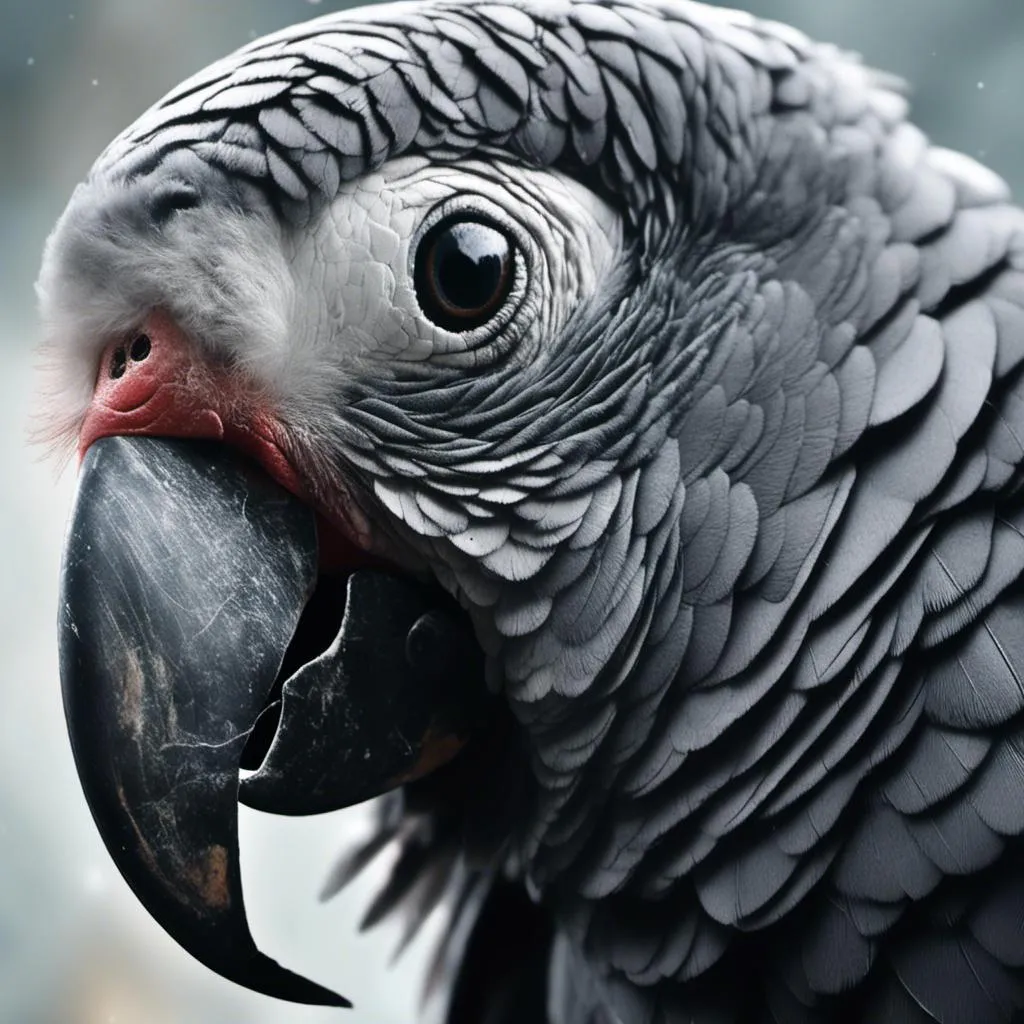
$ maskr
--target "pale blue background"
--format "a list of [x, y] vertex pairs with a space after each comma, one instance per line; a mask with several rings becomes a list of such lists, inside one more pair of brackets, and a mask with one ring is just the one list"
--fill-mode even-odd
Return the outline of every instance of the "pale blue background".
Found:
[[[80, 796], [65, 738], [56, 678], [54, 630], [59, 545], [73, 479], [60, 476], [23, 442], [31, 401], [31, 354], [36, 332], [31, 289], [44, 236], [73, 186], [108, 139], [186, 74], [254, 36], [339, 6], [288, 0], [0, 0], [0, 539], [0, 1005], [0, 1021], [18, 1024], [292, 1024], [334, 1021], [356, 1024], [406, 1024], [412, 1020], [416, 972], [424, 943], [392, 973], [386, 967], [395, 932], [355, 938], [355, 925], [366, 891], [321, 907], [315, 897], [335, 852], [359, 824], [353, 815], [287, 822], [248, 813], [242, 822], [246, 889], [258, 942], [286, 964], [358, 999], [355, 1013], [295, 1008], [250, 995], [196, 967], [138, 908], [107, 859]], [[758, 0], [751, 8], [853, 49], [914, 82], [916, 118], [935, 139], [980, 157], [1024, 191], [1024, 4], [1010, 0]]]

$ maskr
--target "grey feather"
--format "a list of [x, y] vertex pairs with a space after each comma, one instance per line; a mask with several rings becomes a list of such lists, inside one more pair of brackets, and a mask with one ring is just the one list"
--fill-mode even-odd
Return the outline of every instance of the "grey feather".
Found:
[[[373, 208], [375, 183], [407, 156], [403, 174], [475, 174], [519, 213], [534, 207], [559, 226], [568, 185], [604, 227], [587, 241], [609, 249], [603, 263], [575, 237], [551, 263], [546, 233], [523, 263], [528, 299], [485, 338], [403, 359], [416, 333], [347, 322], [317, 348], [315, 384], [296, 397], [271, 374], [296, 437], [403, 562], [449, 587], [469, 611], [504, 708], [500, 737], [467, 747], [467, 764], [406, 787], [368, 844], [340, 865], [328, 888], [340, 887], [391, 840], [401, 854], [367, 921], [406, 909], [409, 936], [440, 900], [454, 909], [433, 980], [454, 991], [494, 933], [487, 916], [506, 886], [527, 885], [544, 929], [551, 1024], [679, 1024], [683, 1021], [990, 1021], [1024, 1014], [1020, 860], [1024, 847], [1024, 598], [1024, 217], [994, 174], [932, 145], [908, 120], [902, 85], [846, 54], [745, 14], [666, 0], [519, 0], [482, 4], [441, 0], [339, 12], [250, 45], [172, 92], [106, 149], [54, 233], [40, 282], [45, 314], [71, 368], [54, 389], [80, 403], [56, 428], [74, 432], [105, 337], [160, 304], [225, 363], [259, 367], [258, 353], [301, 336], [289, 318], [312, 283], [295, 251], [341, 211]], [[381, 278], [334, 294], [336, 267], [309, 257], [329, 300], [309, 318], [320, 327], [343, 305], [402, 304], [399, 232], [381, 246]], [[587, 283], [561, 293], [568, 269]]]

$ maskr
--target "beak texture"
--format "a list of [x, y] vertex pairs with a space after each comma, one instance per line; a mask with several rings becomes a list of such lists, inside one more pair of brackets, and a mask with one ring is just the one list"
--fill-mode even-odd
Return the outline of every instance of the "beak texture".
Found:
[[452, 603], [416, 583], [377, 571], [359, 570], [346, 580], [345, 609], [339, 632], [327, 650], [294, 673], [283, 685], [280, 720], [272, 743], [258, 770], [242, 781], [240, 799], [249, 806], [272, 813], [301, 815], [326, 812], [361, 802], [428, 773], [454, 756], [486, 716], [489, 703], [484, 677], [484, 659], [467, 620]]
[[238, 767], [244, 745], [278, 673], [283, 656], [316, 579], [316, 537], [313, 513], [221, 445], [140, 437], [110, 437], [92, 444], [83, 462], [77, 499], [65, 546], [59, 621], [61, 674], [67, 722], [82, 786], [110, 853], [133, 890], [154, 917], [181, 944], [211, 969], [249, 988], [293, 1001], [349, 1005], [345, 999], [287, 970], [258, 951], [248, 929], [241, 890], [237, 818]]

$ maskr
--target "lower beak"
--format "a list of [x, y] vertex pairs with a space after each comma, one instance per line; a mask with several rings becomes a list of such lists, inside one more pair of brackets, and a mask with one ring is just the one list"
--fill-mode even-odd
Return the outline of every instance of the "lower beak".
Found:
[[238, 770], [243, 748], [278, 673], [284, 653], [315, 583], [317, 551], [314, 515], [301, 502], [215, 444], [144, 438], [105, 438], [91, 446], [83, 462], [78, 493], [65, 548], [60, 609], [60, 660], [66, 714], [76, 762], [88, 802], [112, 857], [138, 897], [162, 926], [198, 959], [223, 976], [254, 990], [298, 1002], [349, 1005], [347, 1000], [287, 970], [258, 951], [247, 926], [239, 870], [237, 811]]

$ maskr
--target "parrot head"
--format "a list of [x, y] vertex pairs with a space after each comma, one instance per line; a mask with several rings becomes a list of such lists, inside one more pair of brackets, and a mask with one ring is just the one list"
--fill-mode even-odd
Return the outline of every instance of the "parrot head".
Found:
[[[665, 1019], [659, 992], [701, 980], [736, 947], [754, 972], [770, 952], [758, 937], [801, 907], [810, 934], [854, 936], [826, 915], [864, 894], [863, 921], [915, 889], [904, 879], [879, 893], [844, 860], [836, 823], [852, 820], [864, 781], [920, 727], [921, 690], [899, 674], [922, 624], [953, 586], [899, 610], [895, 583], [915, 571], [936, 519], [987, 485], [998, 459], [954, 462], [996, 371], [1010, 373], [1024, 346], [1001, 352], [938, 325], [1008, 263], [1014, 237], [985, 212], [1006, 203], [1004, 186], [972, 162], [932, 149], [904, 120], [906, 106], [895, 81], [781, 26], [689, 2], [525, 0], [486, 4], [441, 0], [335, 13], [255, 42], [178, 86], [111, 144], [76, 191], [47, 244], [38, 286], [46, 332], [44, 435], [79, 456], [79, 487], [64, 554], [59, 630], [65, 709], [83, 789], [115, 862], [151, 914], [205, 965], [250, 988], [298, 1001], [345, 1002], [259, 954], [247, 927], [238, 862], [237, 802], [280, 814], [314, 814], [394, 791], [407, 802], [380, 835], [415, 837], [392, 903], [423, 878], [421, 912], [445, 892], [435, 877], [512, 878], [557, 918], [563, 967], [592, 963], [623, 1021]], [[836, 892], [803, 911], [834, 862]], [[819, 961], [795, 947], [792, 979]], [[847, 985], [824, 971], [823, 1000]], [[871, 964], [859, 945], [840, 963]], [[567, 1008], [587, 988], [562, 985]]]

